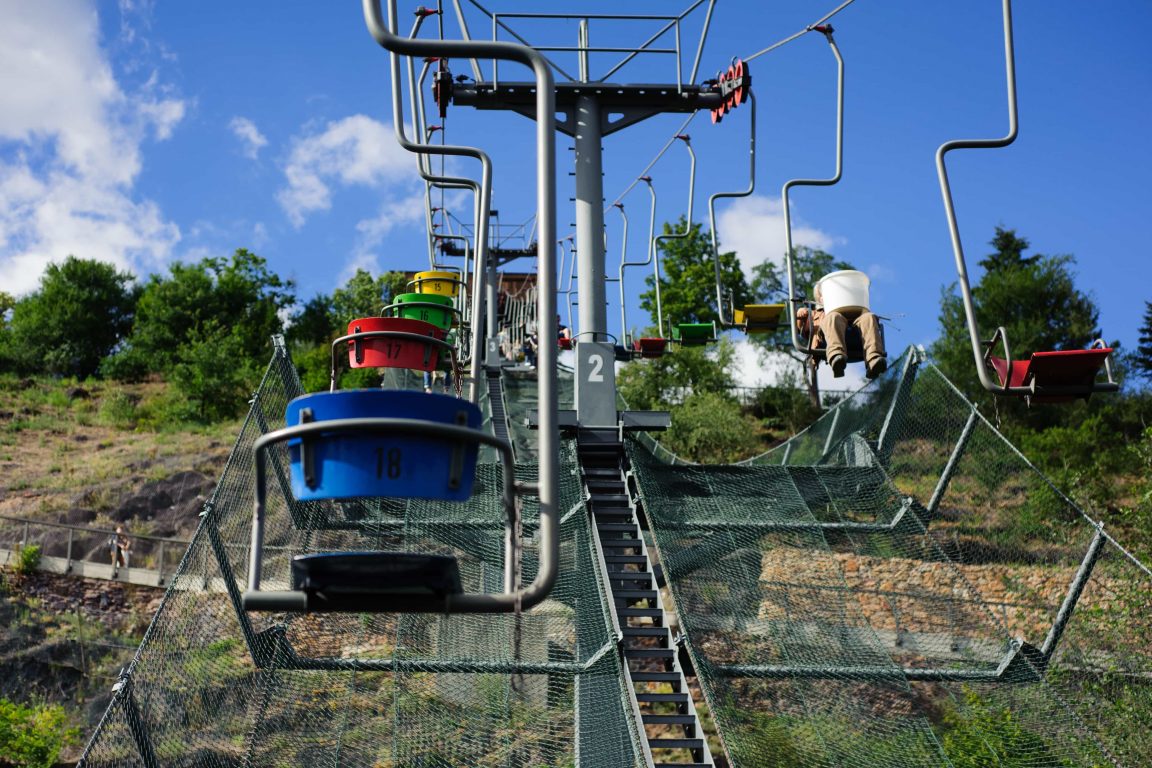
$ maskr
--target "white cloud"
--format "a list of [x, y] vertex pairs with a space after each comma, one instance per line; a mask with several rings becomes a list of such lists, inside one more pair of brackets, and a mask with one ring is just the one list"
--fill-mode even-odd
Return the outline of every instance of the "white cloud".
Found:
[[242, 153], [247, 157], [253, 160], [257, 159], [260, 150], [268, 144], [268, 140], [259, 130], [253, 121], [245, 117], [237, 116], [230, 121], [229, 127], [232, 132], [240, 141], [242, 145]]
[[167, 139], [185, 115], [185, 102], [173, 96], [155, 71], [141, 86], [126, 90], [116, 78], [107, 51], [101, 48], [98, 18], [92, 4], [45, 0], [10, 5], [0, 28], [0, 287], [19, 294], [34, 289], [45, 266], [70, 254], [104, 260], [129, 270], [164, 262], [181, 236], [177, 227], [165, 219], [154, 201], [136, 199], [132, 188], [142, 166], [141, 147], [146, 138]]
[[[746, 274], [750, 275], [753, 267], [767, 260], [781, 266], [786, 251], [784, 221], [782, 203], [777, 199], [754, 195], [746, 198], [739, 198], [721, 212], [717, 218], [717, 229], [722, 251], [735, 251]], [[793, 205], [792, 216], [792, 237], [794, 246], [806, 246], [817, 249], [830, 250], [837, 244], [843, 243], [844, 239], [804, 224], [799, 218]]]
[[[734, 377], [738, 386], [747, 387], [760, 387], [779, 384], [786, 373], [795, 378], [795, 384], [800, 387], [800, 363], [783, 352], [765, 351], [742, 336], [734, 336], [735, 358]], [[821, 391], [856, 391], [868, 383], [864, 376], [864, 365], [849, 365], [842, 378], [835, 378], [829, 366], [821, 364], [818, 369], [817, 380]]]
[[276, 197], [295, 227], [301, 227], [310, 213], [329, 209], [331, 205], [331, 182], [338, 182], [346, 186], [356, 185], [379, 188], [391, 182], [406, 181], [403, 185], [405, 192], [410, 191], [417, 178], [415, 170], [415, 156], [400, 148], [393, 136], [391, 127], [363, 115], [354, 115], [328, 124], [322, 132], [295, 140], [284, 170], [288, 185], [279, 191]]

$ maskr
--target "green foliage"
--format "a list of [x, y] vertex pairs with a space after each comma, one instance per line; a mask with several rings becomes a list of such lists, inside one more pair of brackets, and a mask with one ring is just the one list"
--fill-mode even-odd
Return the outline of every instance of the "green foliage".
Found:
[[[330, 344], [305, 347], [293, 353], [292, 359], [297, 368], [305, 392], [327, 391], [330, 385], [331, 365], [331, 357]], [[338, 356], [337, 383], [338, 389], [374, 388], [380, 386], [381, 371], [370, 368], [348, 369], [346, 352], [343, 357]]]
[[138, 399], [121, 389], [112, 389], [105, 394], [100, 403], [98, 415], [101, 422], [115, 428], [128, 430], [133, 429], [137, 426], [139, 416], [138, 411]]
[[285, 334], [287, 341], [295, 346], [312, 345], [325, 345], [338, 335], [338, 321], [333, 309], [331, 296], [318, 293], [298, 311], [292, 315], [290, 324]]
[[1138, 345], [1132, 357], [1132, 368], [1137, 375], [1152, 382], [1152, 302], [1145, 302], [1145, 311], [1142, 324], [1139, 330]]
[[18, 575], [27, 575], [33, 572], [38, 568], [41, 559], [42, 551], [40, 545], [25, 545], [19, 551], [13, 569]]
[[255, 387], [259, 375], [256, 367], [246, 355], [244, 334], [234, 327], [229, 330], [213, 323], [207, 325], [180, 348], [178, 359], [171, 371], [171, 379], [176, 391], [186, 400], [189, 418], [205, 423], [233, 418], [247, 408], [248, 396]]
[[[663, 224], [663, 235], [678, 234], [688, 229], [687, 237], [660, 241], [658, 254], [661, 264], [661, 304], [664, 317], [675, 323], [707, 323], [719, 319], [716, 301], [716, 284], [715, 265], [710, 233], [702, 228], [702, 224], [693, 222], [689, 228], [683, 215], [675, 224], [667, 223]], [[739, 307], [748, 301], [749, 291], [736, 252], [721, 252], [720, 257], [721, 281], [724, 291]], [[649, 312], [655, 322], [657, 314], [654, 276], [650, 275], [644, 279], [648, 289], [641, 294], [641, 307]]]
[[744, 415], [738, 403], [723, 394], [712, 392], [698, 392], [690, 395], [680, 404], [671, 409], [671, 426], [661, 440], [662, 444], [680, 457], [699, 463], [720, 464], [732, 463], [756, 454], [762, 449], [758, 434], [758, 422]]
[[67, 727], [65, 711], [60, 705], [24, 706], [0, 697], [0, 765], [22, 768], [50, 768], [55, 765], [62, 748], [78, 738], [79, 729]]
[[795, 371], [786, 371], [781, 374], [775, 386], [766, 386], [758, 392], [753, 407], [753, 414], [764, 422], [765, 426], [791, 434], [797, 433], [819, 418], [821, 411], [813, 405], [809, 396], [800, 387], [799, 377]]
[[[972, 288], [976, 319], [984, 338], [990, 338], [997, 327], [1005, 327], [1014, 359], [1026, 358], [1034, 351], [1086, 348], [1098, 335], [1098, 310], [1090, 297], [1075, 288], [1073, 268], [1074, 259], [1071, 255], [1022, 257], [1020, 253], [1028, 242], [1015, 237], [1014, 231], [998, 227], [992, 244], [1001, 249], [980, 262], [988, 270]], [[940, 312], [941, 336], [932, 346], [933, 357], [944, 374], [966, 393], [983, 393], [978, 381], [962, 298], [954, 284], [943, 292]], [[1017, 412], [1013, 404], [1003, 401], [1005, 412]]]
[[735, 349], [729, 340], [723, 339], [713, 347], [684, 347], [659, 358], [635, 361], [625, 366], [618, 375], [618, 389], [630, 408], [642, 410], [665, 409], [689, 393], [726, 393], [734, 384], [731, 368], [734, 362]]
[[942, 719], [942, 747], [954, 768], [985, 768], [992, 765], [1001, 768], [1024, 768], [1037, 765], [1054, 766], [1070, 765], [1053, 753], [1049, 744], [1042, 736], [1028, 730], [1015, 716], [1009, 707], [998, 706], [983, 699], [973, 690], [965, 687], [963, 707], [946, 712]]
[[119, 344], [132, 326], [137, 290], [132, 286], [133, 276], [106, 263], [69, 256], [63, 263], [48, 265], [36, 291], [15, 302], [7, 295], [0, 297], [0, 316], [11, 305], [11, 318], [0, 337], [0, 363], [19, 372], [46, 372], [56, 375], [88, 376], [97, 372], [101, 360]]
[[181, 360], [183, 345], [211, 334], [212, 326], [230, 329], [235, 343], [229, 347], [238, 354], [237, 362], [263, 361], [268, 357], [270, 337], [282, 330], [281, 311], [293, 303], [292, 284], [268, 270], [264, 259], [244, 249], [237, 249], [230, 259], [206, 258], [193, 265], [172, 264], [169, 277], [151, 275], [141, 294], [128, 347], [107, 363], [104, 370], [109, 374], [139, 376], [142, 371], [167, 373]]

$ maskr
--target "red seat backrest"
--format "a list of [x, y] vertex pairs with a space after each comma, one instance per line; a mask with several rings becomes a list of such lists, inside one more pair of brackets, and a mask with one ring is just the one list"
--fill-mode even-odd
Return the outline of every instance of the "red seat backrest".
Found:
[[[348, 342], [349, 365], [353, 368], [375, 367], [380, 368], [402, 368], [425, 371], [436, 370], [442, 348], [438, 345], [430, 345], [414, 339], [382, 336]], [[348, 325], [348, 334], [374, 332], [393, 332], [413, 334], [443, 340], [448, 331], [431, 323], [415, 319], [395, 317], [368, 317], [355, 319]], [[356, 352], [357, 344], [360, 350], [359, 361]]]

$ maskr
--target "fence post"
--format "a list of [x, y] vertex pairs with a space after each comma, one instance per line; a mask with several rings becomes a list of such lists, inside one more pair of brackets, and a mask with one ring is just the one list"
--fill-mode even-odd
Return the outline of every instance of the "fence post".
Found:
[[70, 573], [73, 569], [73, 560], [72, 556], [73, 552], [73, 544], [74, 528], [70, 527], [68, 529], [68, 535], [66, 557], [66, 572]]
[[22, 553], [27, 545], [29, 534], [29, 522], [25, 521], [22, 528], [22, 536], [20, 549]]
[[158, 578], [158, 585], [162, 586], [164, 583], [164, 563], [165, 541], [161, 540], [159, 544], [158, 562], [157, 566]]

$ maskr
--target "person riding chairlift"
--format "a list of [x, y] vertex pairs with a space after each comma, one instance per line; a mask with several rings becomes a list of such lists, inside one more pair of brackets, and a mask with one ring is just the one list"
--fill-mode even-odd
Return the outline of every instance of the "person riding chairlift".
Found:
[[888, 369], [883, 337], [880, 330], [879, 318], [868, 309], [844, 308], [825, 313], [821, 288], [819, 280], [812, 290], [816, 304], [809, 323], [809, 310], [804, 307], [798, 309], [796, 315], [797, 330], [807, 339], [811, 328], [815, 329], [814, 338], [811, 343], [812, 348], [826, 347], [825, 356], [836, 378], [843, 377], [848, 358], [846, 353], [845, 336], [849, 324], [858, 328], [862, 336], [867, 379], [876, 378]]

